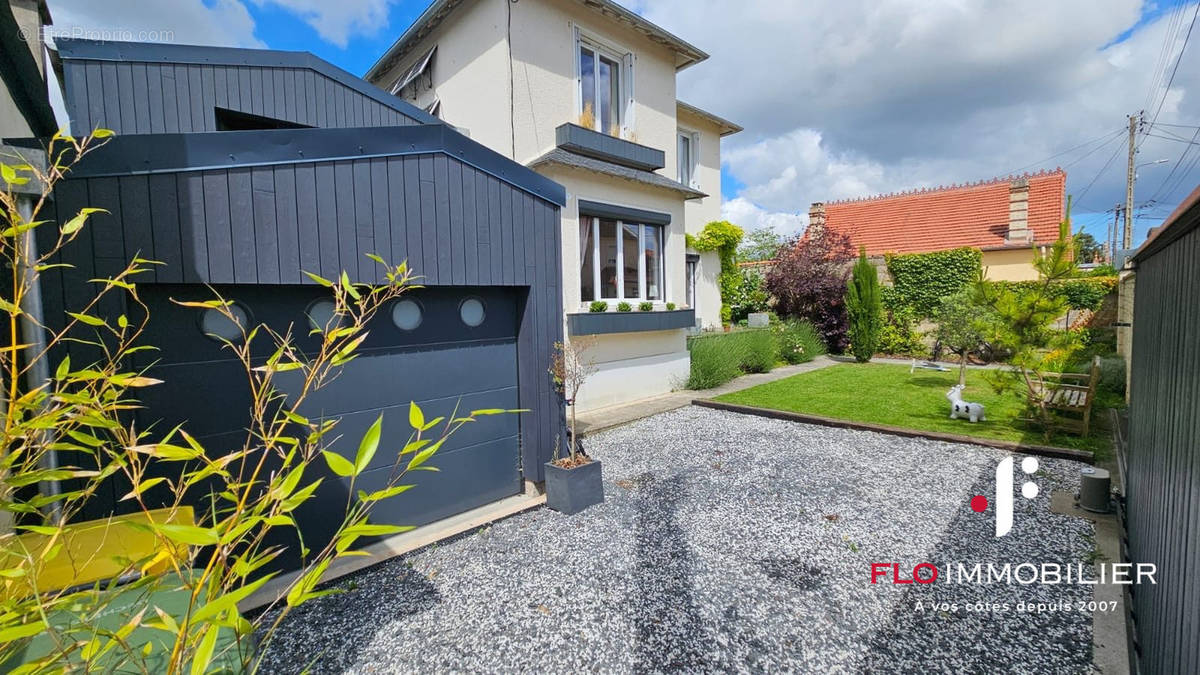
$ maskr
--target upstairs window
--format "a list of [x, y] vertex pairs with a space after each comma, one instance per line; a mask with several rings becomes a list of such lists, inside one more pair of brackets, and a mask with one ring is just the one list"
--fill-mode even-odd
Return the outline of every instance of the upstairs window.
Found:
[[698, 155], [698, 134], [688, 131], [680, 130], [678, 134], [677, 160], [678, 166], [678, 179], [681, 184], [694, 188], [698, 188], [696, 176], [696, 170]]
[[585, 38], [579, 38], [577, 54], [577, 80], [579, 84], [579, 124], [609, 135], [620, 136], [623, 129], [629, 126], [628, 112], [632, 99], [632, 54], [621, 55], [618, 51]]

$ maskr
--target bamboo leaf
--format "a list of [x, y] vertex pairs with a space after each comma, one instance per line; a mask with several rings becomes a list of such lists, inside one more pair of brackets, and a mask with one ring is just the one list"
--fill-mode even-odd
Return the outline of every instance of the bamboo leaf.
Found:
[[355, 466], [348, 460], [335, 452], [324, 450], [322, 452], [330, 469], [336, 474], [342, 477], [349, 477], [356, 474]]
[[90, 315], [79, 313], [67, 312], [68, 315], [77, 320], [85, 324], [93, 326], [102, 326], [106, 325], [106, 321]]
[[419, 431], [423, 429], [425, 422], [424, 414], [415, 402], [410, 401], [409, 420], [411, 425], [414, 429]]
[[365, 434], [359, 445], [354, 464], [355, 475], [361, 473], [369, 464], [376, 453], [380, 440], [383, 415], [381, 413]]
[[205, 628], [205, 633], [193, 656], [190, 671], [192, 675], [202, 675], [207, 672], [208, 666], [211, 661], [216, 644], [216, 640], [219, 632], [219, 627], [214, 625], [210, 625]]
[[81, 209], [79, 213], [62, 225], [61, 230], [62, 234], [69, 235], [76, 233], [84, 226], [89, 216], [95, 213], [110, 213], [106, 210], [101, 208], [94, 208], [86, 207]]
[[202, 546], [213, 545], [219, 543], [219, 537], [215, 531], [209, 528], [172, 523], [152, 524], [153, 528], [159, 531], [168, 538], [185, 544]]

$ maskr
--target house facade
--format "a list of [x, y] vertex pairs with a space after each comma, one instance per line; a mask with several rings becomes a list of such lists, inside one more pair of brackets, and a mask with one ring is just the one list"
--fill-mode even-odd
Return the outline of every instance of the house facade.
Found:
[[[436, 0], [365, 75], [366, 79], [444, 120], [471, 138], [565, 186], [568, 200], [562, 211], [562, 295], [565, 329], [570, 336], [594, 335], [591, 354], [599, 368], [579, 395], [580, 410], [627, 402], [671, 391], [688, 378], [687, 331], [720, 325], [717, 254], [687, 251], [686, 238], [720, 216], [720, 139], [741, 127], [676, 99], [676, 73], [707, 58], [704, 52], [609, 0]], [[595, 302], [607, 305], [606, 313], [588, 311]], [[616, 312], [619, 303], [629, 303], [633, 312]], [[641, 303], [650, 303], [652, 311], [638, 311]]]
[[891, 253], [922, 253], [964, 247], [980, 248], [987, 278], [995, 280], [1034, 280], [1039, 276], [1033, 265], [1034, 250], [1048, 246], [1056, 240], [1064, 214], [1066, 172], [1060, 169], [1019, 176], [863, 198], [811, 204], [810, 223], [848, 234], [855, 247], [864, 246], [869, 256], [876, 257]]

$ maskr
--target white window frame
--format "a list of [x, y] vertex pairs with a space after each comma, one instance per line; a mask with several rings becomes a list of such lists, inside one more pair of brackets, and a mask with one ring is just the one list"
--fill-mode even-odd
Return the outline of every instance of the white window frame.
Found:
[[[627, 301], [642, 302], [646, 301], [662, 304], [666, 302], [667, 294], [666, 284], [667, 272], [665, 249], [668, 230], [662, 225], [641, 223], [616, 219], [604, 219], [595, 216], [581, 215], [580, 218], [590, 218], [592, 231], [591, 235], [593, 288], [593, 296], [590, 300], [581, 298], [582, 303], [601, 301], [609, 303]], [[617, 298], [603, 298], [601, 271], [601, 255], [599, 239], [601, 219], [616, 223], [616, 232], [619, 233], [616, 255], [616, 276]], [[638, 296], [634, 297], [625, 296], [624, 272], [625, 274], [623, 239], [626, 225], [638, 227]], [[660, 286], [659, 299], [648, 300], [647, 291], [645, 233], [647, 228], [657, 228], [661, 234], [659, 241], [659, 249], [661, 278], [657, 280]]]
[[[619, 87], [621, 100], [617, 102], [619, 135], [625, 139], [633, 127], [634, 105], [634, 65], [636, 58], [633, 52], [611, 42], [582, 31], [576, 26], [574, 30], [574, 76], [575, 120], [579, 119], [583, 112], [582, 80], [580, 50], [586, 47], [594, 53], [593, 69], [598, 68], [598, 58], [601, 54], [618, 65], [620, 82]], [[593, 111], [595, 123], [592, 130], [603, 133], [599, 111]], [[593, 71], [594, 100], [599, 101], [599, 78]]]
[[[678, 129], [676, 143], [676, 151], [678, 155], [679, 139], [687, 139], [689, 147], [689, 163], [687, 180], [685, 181], [681, 171], [677, 177], [678, 181], [694, 189], [699, 189], [699, 182], [697, 176], [697, 170], [699, 166], [699, 147], [700, 133], [683, 127]], [[682, 169], [680, 159], [677, 155], [677, 170]]]

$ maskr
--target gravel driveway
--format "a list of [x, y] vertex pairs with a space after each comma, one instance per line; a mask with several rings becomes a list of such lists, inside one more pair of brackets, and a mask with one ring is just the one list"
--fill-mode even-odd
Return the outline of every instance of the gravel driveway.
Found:
[[[968, 507], [971, 495], [993, 495], [993, 467], [1006, 454], [986, 448], [822, 427], [689, 407], [598, 434], [586, 441], [590, 454], [603, 460], [607, 502], [570, 518], [539, 507], [466, 536], [374, 566], [336, 583], [349, 591], [307, 604], [285, 621], [268, 654], [267, 671], [293, 673], [311, 663], [316, 672], [538, 671], [543, 672], [698, 670], [844, 672], [1084, 672], [1091, 662], [1091, 614], [1077, 611], [1019, 613], [1018, 602], [1080, 602], [1091, 598], [1090, 586], [870, 584], [871, 562], [898, 562], [906, 572], [919, 562], [1079, 563], [1093, 550], [1090, 522], [1049, 513], [1052, 489], [1073, 489], [1080, 464], [1042, 458], [1037, 499], [1016, 498], [1014, 529], [1005, 538], [993, 538], [993, 512], [975, 513]], [[967, 611], [974, 601], [1010, 604], [1010, 611]], [[958, 610], [930, 608], [937, 600], [957, 604]]]

